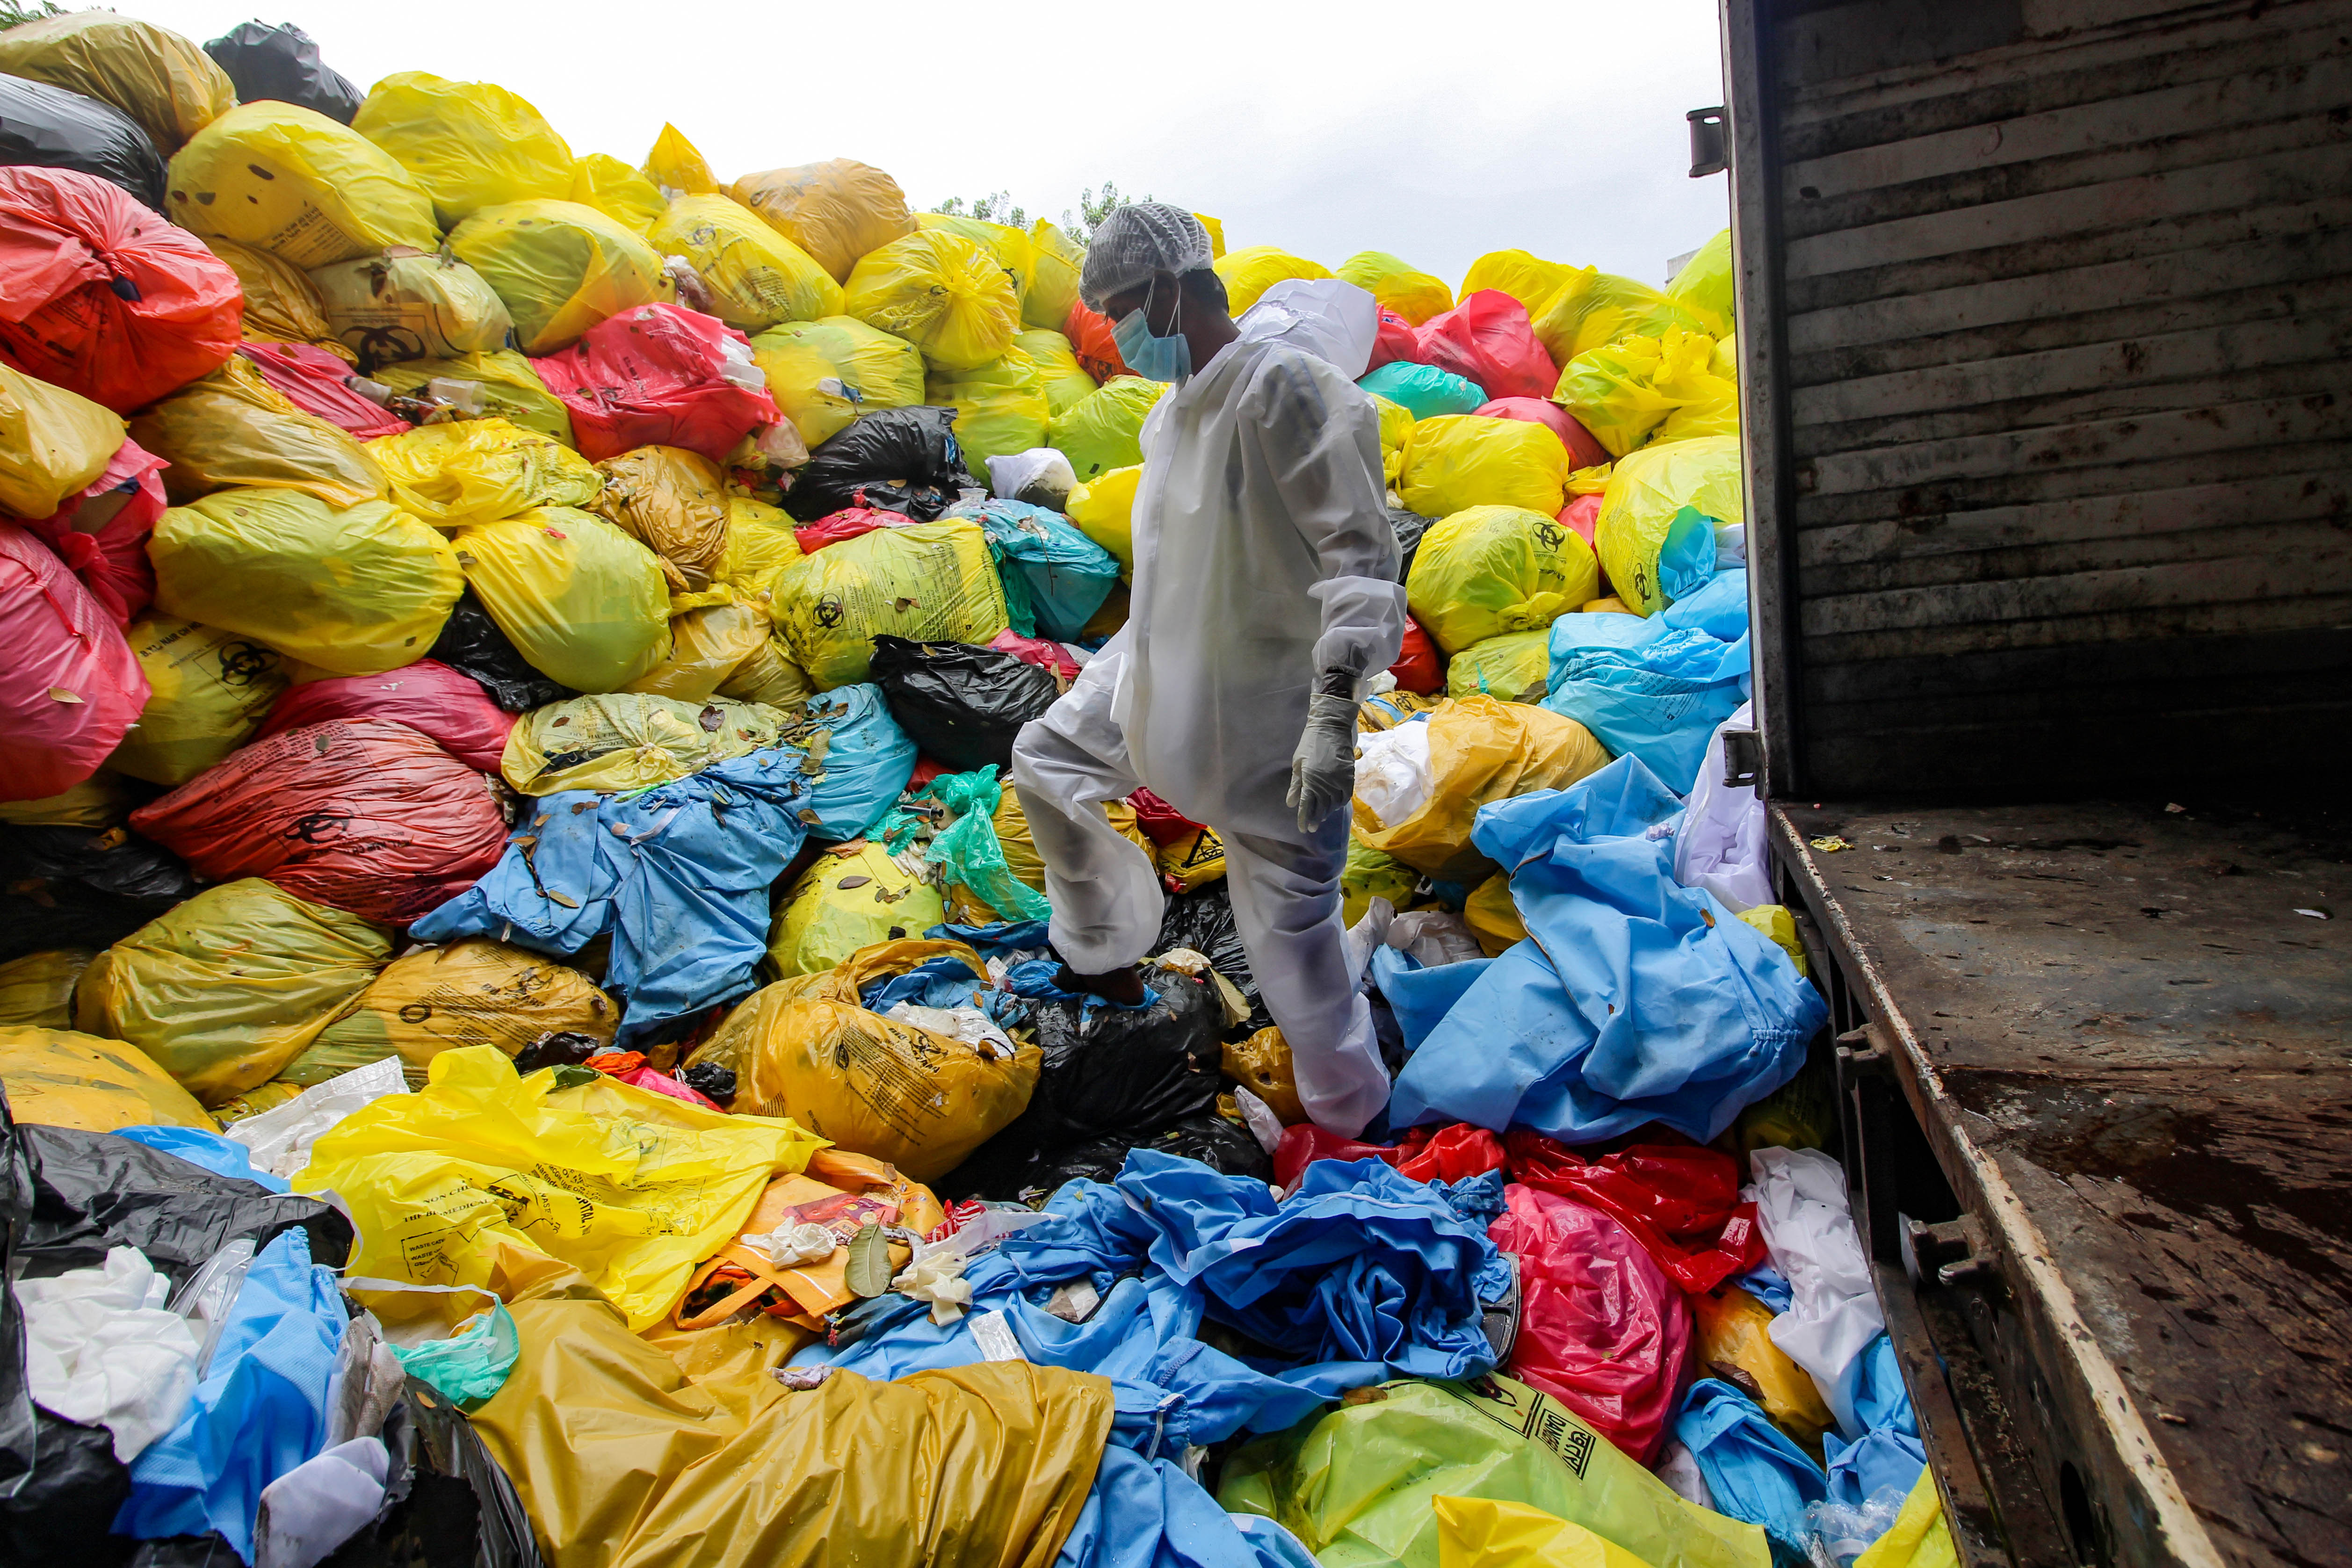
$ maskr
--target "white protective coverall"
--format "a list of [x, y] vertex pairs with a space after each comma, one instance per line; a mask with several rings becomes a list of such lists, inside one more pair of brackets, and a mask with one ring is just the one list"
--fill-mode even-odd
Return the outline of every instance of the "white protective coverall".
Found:
[[1150, 857], [1110, 827], [1102, 806], [1144, 787], [1223, 839], [1237, 931], [1267, 1009], [1289, 1044], [1303, 1106], [1318, 1126], [1351, 1137], [1385, 1106], [1391, 1086], [1346, 957], [1339, 885], [1350, 825], [1345, 806], [1307, 834], [1285, 800], [1316, 674], [1339, 668], [1367, 678], [1395, 662], [1407, 614], [1396, 540], [1386, 514], [1376, 411], [1353, 380], [1363, 372], [1377, 327], [1377, 305], [1354, 285], [1328, 280], [1279, 284], [1239, 324], [1243, 336], [1160, 401], [1141, 434], [1147, 465], [1132, 512], [1135, 562], [1129, 620], [1045, 715], [1022, 730], [1009, 770], [1045, 864], [1053, 944], [1076, 972], [1107, 974], [1146, 957], [1160, 928], [1164, 899]]

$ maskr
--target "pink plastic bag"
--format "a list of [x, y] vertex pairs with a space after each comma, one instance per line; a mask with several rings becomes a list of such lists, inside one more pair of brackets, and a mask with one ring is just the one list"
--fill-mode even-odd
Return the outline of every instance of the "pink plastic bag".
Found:
[[119, 626], [126, 626], [152, 602], [156, 580], [145, 546], [168, 504], [161, 476], [167, 464], [126, 438], [101, 476], [47, 518], [26, 521], [25, 527], [56, 553]]
[[[1588, 545], [1593, 544], [1603, 497], [1598, 494], [1575, 497], [1559, 513], [1556, 520], [1585, 540]], [[1601, 568], [1595, 597], [1607, 597], [1613, 592], [1604, 566]]]
[[1418, 352], [1412, 357], [1418, 361], [1464, 377], [1486, 390], [1490, 398], [1549, 398], [1558, 383], [1559, 372], [1533, 329], [1525, 306], [1501, 290], [1485, 289], [1473, 294], [1453, 309], [1424, 322], [1418, 330]]
[[1023, 636], [1008, 628], [994, 638], [988, 646], [1053, 672], [1064, 681], [1076, 681], [1081, 667], [1059, 643], [1049, 640]]
[[406, 432], [414, 426], [346, 384], [353, 373], [348, 362], [312, 344], [247, 341], [240, 344], [237, 352], [255, 365], [266, 382], [302, 410], [334, 425], [362, 441]]
[[381, 719], [404, 724], [431, 738], [452, 756], [478, 771], [496, 774], [515, 716], [500, 709], [476, 681], [436, 661], [425, 660], [378, 675], [333, 677], [291, 685], [281, 695], [254, 739], [257, 740], [290, 729], [337, 719]]
[[0, 648], [5, 648], [9, 679], [0, 685], [0, 800], [36, 800], [60, 793], [89, 777], [136, 721], [151, 693], [148, 682], [119, 624], [50, 549], [22, 527], [0, 521]]
[[764, 384], [743, 385], [721, 373], [731, 362], [752, 371], [748, 339], [714, 318], [667, 303], [635, 307], [591, 329], [573, 348], [532, 362], [544, 384], [570, 409], [578, 450], [593, 462], [652, 444], [680, 447], [720, 463], [744, 436], [778, 420], [780, 413]]
[[678, 1080], [650, 1067], [642, 1053], [608, 1051], [590, 1057], [585, 1065], [619, 1082], [723, 1113], [726, 1109]]
[[1560, 438], [1577, 469], [1593, 466], [1612, 461], [1606, 448], [1577, 420], [1562, 407], [1546, 398], [1515, 396], [1496, 399], [1474, 411], [1477, 415], [1517, 420], [1543, 424]]
[[903, 514], [869, 507], [849, 507], [795, 528], [795, 538], [804, 554], [812, 554], [828, 547], [880, 528], [910, 525], [917, 520]]

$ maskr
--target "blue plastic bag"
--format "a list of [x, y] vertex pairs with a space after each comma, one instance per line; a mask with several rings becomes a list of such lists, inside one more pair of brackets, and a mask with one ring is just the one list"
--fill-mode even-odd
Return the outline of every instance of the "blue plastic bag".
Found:
[[820, 842], [843, 842], [866, 836], [891, 810], [906, 789], [917, 762], [917, 747], [891, 716], [879, 687], [869, 683], [835, 688], [807, 700], [806, 714], [827, 736], [822, 772], [811, 778], [807, 808], [816, 820], [808, 825], [808, 835]]
[[1916, 1415], [1889, 1336], [1882, 1333], [1856, 1357], [1844, 1375], [1846, 1400], [1864, 1435], [1851, 1443], [1833, 1432], [1823, 1435], [1830, 1500], [1857, 1508], [1883, 1493], [1907, 1494], [1926, 1467], [1925, 1450], [1917, 1430]]
[[1263, 1517], [1228, 1514], [1204, 1490], [1168, 1458], [1150, 1458], [1115, 1445], [1106, 1448], [1091, 1490], [1055, 1561], [1055, 1568], [1318, 1568], [1315, 1558], [1282, 1525]]
[[1099, 609], [1118, 579], [1118, 559], [1056, 512], [1016, 500], [997, 499], [952, 507], [945, 516], [977, 520], [987, 538], [1005, 591], [1012, 630], [1023, 635], [1066, 639], [1076, 636]]
[[1517, 1122], [1573, 1145], [1602, 1141], [1655, 1119], [1702, 1143], [1718, 1136], [1740, 1110], [1792, 1078], [1827, 1015], [1825, 1004], [1784, 952], [1702, 890], [1681, 887], [1671, 875], [1678, 802], [1636, 758], [1622, 758], [1564, 791], [1544, 791], [1492, 803], [1479, 810], [1472, 841], [1511, 873], [1511, 894], [1531, 936], [1489, 963], [1405, 1063], [1388, 1110], [1391, 1127], [1463, 1120], [1499, 1132]]
[[114, 1129], [113, 1134], [173, 1155], [218, 1175], [254, 1182], [277, 1194], [291, 1192], [289, 1181], [251, 1166], [249, 1151], [242, 1145], [216, 1134], [188, 1127], [163, 1125], [146, 1125]]
[[1716, 519], [1694, 507], [1685, 506], [1670, 519], [1666, 534], [1662, 541], [1658, 565], [1658, 586], [1666, 599], [1673, 601], [1695, 594], [1704, 588], [1715, 573], [1717, 558]]
[[1417, 420], [1437, 416], [1472, 413], [1489, 401], [1485, 390], [1464, 377], [1434, 367], [1400, 361], [1380, 366], [1357, 382], [1361, 389], [1405, 407]]
[[1602, 613], [1570, 613], [1553, 622], [1549, 645], [1549, 695], [1540, 706], [1580, 723], [1617, 757], [1636, 756], [1679, 797], [1689, 793], [1714, 730], [1747, 698], [1750, 655], [1745, 636], [1727, 644], [1696, 627], [1671, 627], [1661, 619]]
[[1374, 949], [1370, 970], [1374, 983], [1391, 1007], [1408, 1051], [1415, 1051], [1494, 959], [1467, 960], [1430, 967], [1405, 953], [1382, 944]]
[[1703, 632], [1721, 642], [1733, 643], [1746, 636], [1749, 626], [1747, 570], [1735, 567], [1717, 573], [1694, 593], [1675, 601], [1654, 618], [1670, 630], [1690, 629]]
[[1761, 1526], [1769, 1538], [1776, 1568], [1804, 1568], [1809, 1562], [1806, 1504], [1827, 1499], [1827, 1482], [1821, 1469], [1751, 1399], [1729, 1384], [1710, 1377], [1695, 1383], [1674, 1423], [1675, 1437], [1691, 1451], [1717, 1511], [1730, 1518]]

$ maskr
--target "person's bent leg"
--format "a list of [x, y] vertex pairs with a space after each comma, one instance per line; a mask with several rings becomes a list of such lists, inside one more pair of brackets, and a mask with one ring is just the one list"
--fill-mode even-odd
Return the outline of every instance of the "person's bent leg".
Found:
[[1048, 724], [1048, 718], [1026, 725], [1014, 744], [1010, 775], [1043, 863], [1051, 909], [1050, 939], [1070, 970], [1081, 977], [1108, 977], [1127, 970], [1146, 956], [1160, 928], [1164, 897], [1150, 855], [1110, 826], [1102, 802], [1122, 799], [1141, 786], [1126, 770], [1124, 756], [1106, 758]]
[[1356, 1136], [1387, 1103], [1391, 1085], [1374, 1038], [1369, 1004], [1358, 992], [1346, 958], [1339, 883], [1348, 838], [1349, 814], [1336, 811], [1306, 844], [1223, 833], [1236, 928], [1265, 1004], [1288, 1044], [1302, 1104], [1317, 1125], [1345, 1137]]

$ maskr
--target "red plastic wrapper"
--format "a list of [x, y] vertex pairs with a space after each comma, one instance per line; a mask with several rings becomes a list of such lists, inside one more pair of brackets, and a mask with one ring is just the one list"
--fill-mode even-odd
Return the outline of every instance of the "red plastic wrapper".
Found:
[[635, 307], [589, 329], [573, 348], [532, 361], [541, 380], [570, 410], [578, 451], [594, 462], [647, 444], [683, 447], [720, 464], [744, 436], [779, 420], [779, 411], [765, 386], [742, 386], [720, 373], [730, 359], [749, 366], [749, 340], [716, 319], [670, 303]]
[[1062, 329], [1083, 369], [1099, 383], [1130, 373], [1117, 348], [1111, 321], [1079, 302], [1075, 302]]
[[589, 1058], [585, 1066], [622, 1082], [723, 1113], [725, 1108], [680, 1081], [651, 1067], [642, 1052], [605, 1051]]
[[883, 528], [908, 526], [917, 520], [904, 514], [869, 507], [849, 507], [794, 528], [795, 538], [804, 554], [812, 554], [825, 548]]
[[254, 363], [266, 382], [305, 412], [335, 425], [362, 441], [404, 433], [414, 427], [348, 385], [353, 372], [349, 363], [310, 343], [241, 342], [236, 351]]
[[1465, 1122], [1440, 1128], [1423, 1126], [1408, 1129], [1400, 1140], [1399, 1152], [1404, 1156], [1398, 1167], [1401, 1173], [1418, 1181], [1459, 1181], [1506, 1167], [1505, 1145], [1490, 1131]]
[[905, 789], [919, 789], [933, 779], [951, 770], [935, 758], [919, 755]]
[[1424, 322], [1418, 330], [1417, 361], [1465, 377], [1496, 399], [1521, 397], [1547, 400], [1556, 388], [1560, 373], [1533, 329], [1525, 306], [1501, 290], [1484, 289], [1471, 295], [1454, 308]]
[[481, 775], [409, 727], [382, 719], [335, 720], [292, 729], [245, 747], [188, 783], [131, 813], [131, 828], [180, 855], [201, 875], [215, 882], [260, 875], [299, 897], [394, 925], [411, 922], [467, 888], [497, 862], [505, 847], [507, 825]]
[[1644, 1466], [1653, 1462], [1680, 1394], [1692, 1347], [1689, 1309], [1681, 1293], [1624, 1227], [1594, 1207], [1516, 1183], [1506, 1187], [1507, 1212], [1488, 1228], [1491, 1240], [1518, 1259], [1521, 1306], [1520, 1326], [1507, 1369], [1509, 1375], [1559, 1399], [1563, 1406]]
[[1608, 463], [1612, 458], [1604, 446], [1574, 416], [1547, 397], [1512, 397], [1496, 399], [1473, 412], [1478, 415], [1541, 423], [1559, 436], [1569, 453], [1574, 468], [1584, 468]]
[[59, 558], [23, 527], [0, 521], [0, 639], [8, 674], [0, 693], [0, 800], [37, 800], [62, 792], [89, 777], [135, 723], [150, 695], [149, 684], [119, 624]]
[[79, 580], [119, 626], [126, 626], [152, 601], [155, 576], [145, 547], [168, 502], [161, 476], [169, 464], [126, 438], [101, 476], [47, 518], [26, 521], [25, 527], [45, 542]]
[[1401, 1149], [1343, 1138], [1308, 1122], [1285, 1126], [1273, 1156], [1275, 1184], [1286, 1192], [1296, 1186], [1309, 1164], [1325, 1159], [1349, 1161], [1372, 1157], [1391, 1165], [1399, 1165], [1404, 1156]]
[[1418, 622], [1408, 616], [1398, 658], [1389, 670], [1401, 689], [1424, 695], [1439, 692], [1444, 685], [1445, 676], [1439, 648]]
[[1129, 804], [1136, 810], [1138, 826], [1159, 845], [1166, 846], [1182, 842], [1202, 830], [1203, 825], [1190, 820], [1149, 789], [1138, 789], [1128, 798]]
[[258, 740], [292, 729], [338, 719], [381, 719], [402, 724], [425, 736], [464, 764], [484, 773], [496, 773], [516, 716], [502, 710], [475, 680], [437, 661], [425, 660], [380, 675], [331, 677], [289, 686], [280, 696], [255, 738]]
[[1380, 311], [1376, 340], [1366, 371], [1393, 361], [1418, 362], [1420, 352], [1418, 331], [1410, 321], [1392, 310], [1383, 308]]
[[1767, 1254], [1753, 1203], [1739, 1200], [1740, 1171], [1737, 1160], [1718, 1150], [1696, 1145], [1640, 1144], [1589, 1161], [1566, 1146], [1529, 1129], [1517, 1128], [1505, 1136], [1512, 1180], [1589, 1205], [1620, 1222], [1638, 1240], [1661, 1270], [1684, 1290], [1697, 1294], [1763, 1263]]
[[1075, 682], [1082, 668], [1062, 645], [1050, 640], [1023, 636], [1008, 628], [994, 638], [989, 645], [992, 649], [1012, 653], [1017, 658], [1051, 671], [1065, 682]]
[[235, 273], [192, 235], [171, 224], [110, 182], [72, 170], [29, 166], [0, 167], [0, 358], [26, 372], [126, 414], [219, 367], [239, 342], [244, 296]]

